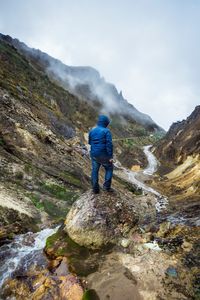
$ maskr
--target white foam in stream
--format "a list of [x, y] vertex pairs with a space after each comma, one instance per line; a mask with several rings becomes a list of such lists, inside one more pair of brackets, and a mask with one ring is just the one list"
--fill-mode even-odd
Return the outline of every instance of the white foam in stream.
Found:
[[139, 188], [145, 193], [151, 193], [156, 196], [155, 197], [157, 201], [156, 202], [156, 209], [158, 212], [165, 208], [168, 202], [167, 197], [166, 197], [162, 195], [158, 192], [152, 188], [142, 182], [141, 182], [137, 179], [136, 178], [137, 173], [132, 171], [126, 170], [125, 168], [124, 172], [125, 171], [127, 175], [130, 182], [131, 182]]
[[36, 257], [41, 257], [43, 254], [43, 248], [45, 247], [46, 239], [57, 231], [58, 227], [52, 229], [48, 228], [36, 233], [29, 232], [25, 234], [18, 235], [11, 243], [3, 245], [0, 249], [0, 288], [6, 279], [11, 276], [13, 272], [20, 268], [27, 269], [32, 263], [36, 261]]

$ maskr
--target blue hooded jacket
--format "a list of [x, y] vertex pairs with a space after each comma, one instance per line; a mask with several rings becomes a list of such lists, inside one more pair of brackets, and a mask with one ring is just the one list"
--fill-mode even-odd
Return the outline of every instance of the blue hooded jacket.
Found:
[[91, 146], [91, 157], [102, 158], [110, 160], [113, 156], [113, 151], [112, 136], [110, 131], [107, 127], [110, 122], [109, 118], [107, 116], [101, 115], [98, 117], [97, 127], [93, 128], [89, 133], [89, 141], [88, 141]]

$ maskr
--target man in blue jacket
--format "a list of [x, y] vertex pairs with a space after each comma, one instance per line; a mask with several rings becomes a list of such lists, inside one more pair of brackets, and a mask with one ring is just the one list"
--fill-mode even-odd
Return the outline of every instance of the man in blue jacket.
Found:
[[113, 172], [113, 151], [112, 136], [110, 130], [106, 127], [109, 125], [110, 121], [108, 117], [101, 114], [98, 119], [97, 127], [93, 128], [89, 133], [89, 144], [91, 145], [91, 149], [90, 153], [92, 162], [92, 170], [91, 179], [93, 192], [98, 195], [99, 191], [99, 171], [101, 164], [105, 170], [105, 181], [103, 185], [103, 190], [110, 192], [112, 192], [111, 184]]

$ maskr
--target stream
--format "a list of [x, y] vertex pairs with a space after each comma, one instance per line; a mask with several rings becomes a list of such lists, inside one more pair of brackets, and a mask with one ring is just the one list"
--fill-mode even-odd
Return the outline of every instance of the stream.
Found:
[[[154, 189], [145, 184], [143, 181], [153, 175], [156, 171], [159, 163], [156, 158], [150, 150], [152, 145], [143, 146], [143, 150], [148, 162], [147, 167], [143, 170], [138, 172], [134, 172], [121, 167], [131, 183], [135, 184], [135, 185], [143, 190], [143, 194], [150, 193], [154, 195], [156, 199], [156, 209], [158, 213], [167, 208], [168, 202], [168, 198], [158, 192]], [[194, 227], [200, 226], [199, 208], [199, 204], [195, 203], [190, 206], [181, 206], [182, 211], [169, 212], [166, 217], [166, 221], [168, 221], [174, 225], [186, 225]]]
[[148, 193], [150, 193], [154, 195], [156, 199], [156, 208], [157, 212], [159, 212], [163, 209], [165, 209], [167, 204], [168, 204], [168, 200], [167, 197], [162, 195], [154, 189], [150, 187], [138, 178], [141, 173], [145, 179], [147, 177], [152, 175], [156, 172], [158, 164], [158, 162], [156, 158], [149, 149], [153, 146], [152, 145], [148, 145], [143, 147], [143, 150], [148, 162], [148, 164], [146, 168], [142, 171], [136, 172], [129, 170], [121, 166], [122, 165], [118, 162], [115, 164], [116, 168], [121, 169], [128, 180], [142, 190], [143, 194]]
[[47, 263], [47, 258], [43, 254], [43, 250], [45, 246], [46, 240], [48, 237], [57, 231], [58, 227], [51, 229], [47, 228], [40, 231], [41, 232], [34, 233], [30, 232], [16, 236], [12, 242], [8, 244], [4, 244], [0, 249], [0, 288], [1, 288], [6, 279], [14, 275], [21, 276], [28, 270], [30, 266], [34, 264], [36, 266], [38, 265], [46, 267]]

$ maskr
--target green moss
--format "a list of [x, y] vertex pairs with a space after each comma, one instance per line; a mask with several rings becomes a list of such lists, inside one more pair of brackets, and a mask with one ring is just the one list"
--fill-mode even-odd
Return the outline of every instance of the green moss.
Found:
[[46, 243], [46, 247], [44, 247], [48, 250], [50, 248], [54, 248], [54, 255], [55, 257], [64, 256], [72, 258], [73, 257], [77, 259], [77, 257], [81, 258], [82, 256], [82, 259], [87, 256], [89, 255], [89, 250], [86, 248], [79, 245], [70, 238], [67, 233], [60, 229], [56, 233], [51, 236], [47, 238]]
[[42, 210], [44, 210], [44, 206], [42, 201], [41, 201], [39, 196], [35, 194], [31, 193], [30, 192], [27, 196], [29, 197], [37, 209]]
[[46, 213], [48, 214], [53, 218], [57, 220], [62, 218], [64, 220], [69, 209], [68, 208], [62, 209], [64, 208], [59, 208], [57, 205], [52, 202], [47, 200], [43, 200], [43, 206]]
[[162, 138], [163, 134], [162, 133], [154, 134], [149, 135], [149, 134], [145, 129], [141, 127], [137, 127], [137, 128], [134, 132], [132, 137], [126, 138], [113, 139], [114, 142], [119, 142], [120, 145], [124, 148], [129, 148], [127, 149], [134, 147], [134, 146], [137, 147], [141, 148], [141, 147], [146, 145], [153, 144]]
[[95, 290], [91, 289], [86, 291], [85, 292], [83, 296], [82, 300], [100, 300], [100, 299], [97, 294]]
[[57, 231], [57, 232], [47, 238], [46, 243], [45, 249], [46, 248], [47, 249], [53, 247], [55, 243], [59, 238], [59, 231]]
[[42, 171], [41, 170], [30, 163], [25, 163], [24, 168], [24, 172], [27, 172], [25, 173], [32, 175], [30, 176], [34, 178], [38, 180], [36, 181], [39, 182], [39, 179], [42, 174]]
[[[46, 243], [46, 249], [51, 248], [56, 245], [55, 244], [55, 243], [59, 243], [59, 249], [56, 250], [55, 255], [58, 256], [60, 255], [60, 250], [61, 252], [66, 254], [66, 256], [71, 252], [77, 252], [75, 253], [81, 252], [82, 254], [86, 251], [87, 253], [88, 251], [86, 248], [79, 245], [71, 239], [70, 238], [62, 229], [59, 229], [56, 233], [51, 236], [47, 238]], [[61, 243], [63, 244], [60, 244]]]
[[13, 233], [9, 233], [8, 235], [8, 239], [12, 239], [11, 240], [14, 238], [15, 234]]
[[58, 221], [62, 221], [65, 219], [67, 212], [68, 214], [69, 209], [68, 207], [64, 208], [59, 208], [57, 205], [50, 201], [45, 199], [41, 199], [41, 198], [39, 195], [31, 193], [28, 193], [27, 195], [31, 200], [35, 207], [40, 210], [44, 210], [47, 214], [58, 222]]
[[40, 186], [40, 188], [42, 192], [46, 192], [54, 196], [55, 198], [66, 201], [70, 204], [71, 204], [77, 199], [79, 195], [73, 191], [71, 191], [67, 189], [63, 186], [57, 184], [49, 183], [42, 183]]
[[25, 163], [24, 171], [27, 173], [31, 173], [30, 172], [32, 169], [32, 165], [28, 163]]
[[47, 238], [45, 250], [48, 255], [49, 252], [51, 256], [55, 257], [64, 256], [68, 258], [69, 265], [69, 269], [71, 272], [75, 272], [77, 275], [84, 276], [96, 270], [97, 270], [98, 264], [99, 263], [97, 258], [95, 255], [93, 261], [91, 258], [91, 254], [95, 252], [84, 247], [79, 245], [72, 240], [70, 238], [62, 229], [59, 229], [56, 233], [51, 236]]
[[70, 173], [65, 171], [65, 172], [60, 173], [60, 177], [64, 178], [64, 180], [65, 180], [70, 184], [78, 187], [82, 187], [82, 183], [80, 179], [74, 175]]

